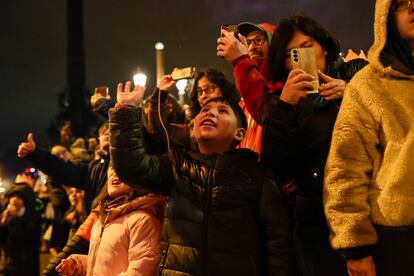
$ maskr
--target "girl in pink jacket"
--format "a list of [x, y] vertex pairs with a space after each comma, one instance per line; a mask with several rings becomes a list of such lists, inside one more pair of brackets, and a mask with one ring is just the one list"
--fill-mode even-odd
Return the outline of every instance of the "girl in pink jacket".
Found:
[[159, 252], [162, 220], [164, 205], [164, 196], [149, 194], [143, 195], [120, 181], [111, 167], [108, 167], [107, 189], [103, 189], [96, 200], [100, 200], [99, 209], [99, 218], [92, 228], [91, 237], [88, 255], [72, 254], [67, 259], [63, 259], [56, 269], [61, 275], [85, 275], [89, 276], [96, 275], [103, 276], [108, 275], [155, 275], [159, 261], [160, 256]]

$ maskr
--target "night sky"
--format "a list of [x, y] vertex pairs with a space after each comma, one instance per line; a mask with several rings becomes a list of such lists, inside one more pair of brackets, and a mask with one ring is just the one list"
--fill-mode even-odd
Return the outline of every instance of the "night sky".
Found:
[[[224, 23], [238, 23], [243, 21], [276, 23], [279, 19], [294, 12], [300, 12], [317, 18], [341, 43], [343, 52], [350, 48], [356, 51], [369, 49], [373, 39], [373, 22], [374, 0], [352, 0], [344, 1], [322, 0], [234, 0], [230, 1], [216, 0], [139, 1], [135, 0], [84, 0], [85, 53], [86, 57], [86, 84], [90, 88], [100, 85], [108, 85], [113, 96], [117, 82], [132, 79], [132, 75], [139, 70], [148, 74], [148, 88], [153, 89], [155, 73], [155, 60], [154, 43], [161, 40], [165, 45], [165, 65], [167, 73], [175, 67], [193, 66], [218, 68], [225, 71], [231, 79], [231, 66], [216, 56], [216, 41], [220, 25]], [[15, 0], [0, 2], [0, 51], [1, 55], [0, 70], [1, 81], [0, 102], [1, 127], [0, 144], [0, 177], [12, 176], [17, 168], [26, 164], [15, 157], [18, 143], [25, 139], [27, 132], [32, 131], [39, 145], [48, 145], [45, 130], [59, 110], [57, 96], [64, 90], [66, 79], [66, 1], [58, 0]]]

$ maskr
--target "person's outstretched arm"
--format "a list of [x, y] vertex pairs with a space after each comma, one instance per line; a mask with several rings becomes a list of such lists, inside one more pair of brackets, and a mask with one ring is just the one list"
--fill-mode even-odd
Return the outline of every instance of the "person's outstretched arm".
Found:
[[87, 164], [76, 164], [70, 161], [66, 161], [62, 160], [45, 150], [38, 148], [32, 133], [29, 133], [27, 137], [27, 141], [20, 144], [18, 148], [17, 154], [19, 158], [26, 158], [37, 168], [46, 174], [54, 178], [57, 182], [81, 189], [84, 189], [85, 181], [88, 170]]
[[154, 192], [165, 194], [169, 189], [173, 176], [171, 163], [167, 154], [160, 156], [155, 156], [147, 154], [144, 145], [142, 114], [142, 110], [139, 106], [142, 100], [143, 92], [137, 89], [130, 91], [131, 83], [127, 81], [124, 92], [122, 84], [118, 84], [117, 106], [110, 110], [110, 152], [112, 165], [121, 181], [125, 182], [134, 187], [145, 187]]

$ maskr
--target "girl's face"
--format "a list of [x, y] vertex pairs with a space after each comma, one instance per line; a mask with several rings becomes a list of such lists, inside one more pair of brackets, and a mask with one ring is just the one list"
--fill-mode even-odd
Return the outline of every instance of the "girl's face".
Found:
[[108, 193], [111, 197], [115, 198], [130, 193], [132, 190], [129, 186], [119, 180], [112, 166], [109, 166], [108, 169], [108, 186], [107, 184]]
[[222, 92], [220, 88], [215, 84], [209, 81], [208, 77], [203, 77], [198, 80], [197, 85], [196, 92], [197, 90], [197, 99], [199, 103], [200, 107], [203, 107], [206, 102], [210, 99], [222, 96]]
[[408, 4], [409, 1], [397, 0], [397, 4], [405, 9], [394, 11], [394, 18], [396, 26], [400, 35], [411, 47], [412, 52], [414, 52], [414, 1], [412, 0], [411, 1], [409, 6]]
[[326, 68], [326, 59], [327, 51], [323, 49], [321, 45], [315, 40], [309, 36], [306, 35], [299, 31], [296, 31], [291, 39], [287, 45], [286, 50], [286, 54], [285, 65], [288, 70], [292, 70], [291, 57], [290, 51], [294, 48], [313, 47], [315, 52], [316, 66], [320, 71], [325, 72]]

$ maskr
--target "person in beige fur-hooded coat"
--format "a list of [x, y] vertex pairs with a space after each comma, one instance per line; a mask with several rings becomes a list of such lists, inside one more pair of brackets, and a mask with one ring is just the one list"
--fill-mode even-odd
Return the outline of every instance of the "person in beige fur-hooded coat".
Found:
[[340, 252], [347, 260], [348, 271], [349, 275], [406, 275], [414, 275], [414, 255], [411, 251], [414, 247], [414, 1], [394, 0], [376, 0], [374, 32], [375, 40], [368, 56], [370, 64], [356, 74], [347, 86], [335, 126], [329, 156], [327, 161], [324, 188], [324, 209], [331, 232], [330, 239], [332, 247]]

